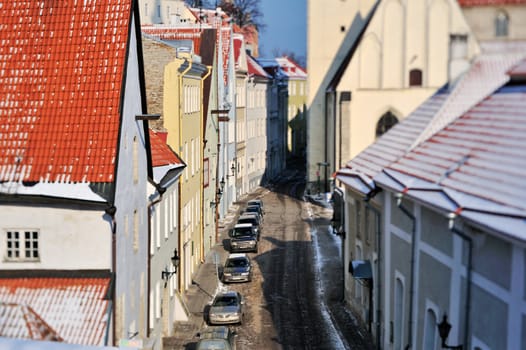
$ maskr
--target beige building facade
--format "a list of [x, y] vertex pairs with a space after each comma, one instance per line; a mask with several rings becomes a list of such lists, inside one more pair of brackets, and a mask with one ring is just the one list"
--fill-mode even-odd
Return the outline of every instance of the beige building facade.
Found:
[[[329, 192], [333, 173], [375, 140], [379, 136], [410, 113], [434, 92], [448, 81], [449, 75], [457, 75], [469, 66], [469, 62], [479, 51], [479, 46], [467, 23], [457, 2], [452, 0], [436, 0], [425, 2], [418, 0], [390, 0], [379, 2], [365, 0], [356, 2], [340, 2], [331, 7], [316, 1], [308, 1], [308, 101], [308, 132], [307, 169], [310, 188]], [[457, 53], [457, 60], [450, 61], [450, 53]], [[451, 49], [451, 36], [456, 48]]]

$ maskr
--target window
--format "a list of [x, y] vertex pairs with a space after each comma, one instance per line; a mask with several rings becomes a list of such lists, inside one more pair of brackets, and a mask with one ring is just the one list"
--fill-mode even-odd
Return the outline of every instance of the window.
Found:
[[495, 33], [496, 37], [507, 37], [508, 35], [509, 18], [507, 14], [503, 11], [499, 11], [495, 19]]
[[436, 349], [437, 339], [437, 333], [436, 335], [437, 327], [437, 319], [435, 314], [432, 309], [428, 309], [426, 313], [425, 327], [424, 334], [424, 349], [432, 350]]
[[203, 185], [205, 188], [209, 186], [209, 159], [207, 158], [206, 157], [203, 161], [204, 166], [203, 171]]
[[14, 230], [6, 232], [7, 246], [7, 260], [14, 261], [34, 261], [39, 259], [38, 235], [39, 237], [38, 231], [29, 230], [25, 231], [17, 231]]
[[378, 122], [376, 129], [376, 137], [378, 137], [382, 135], [386, 132], [392, 127], [399, 122], [398, 121], [398, 120], [394, 114], [390, 112], [387, 112], [382, 116]]
[[412, 86], [422, 86], [422, 71], [419, 69], [412, 69], [409, 74], [409, 85]]

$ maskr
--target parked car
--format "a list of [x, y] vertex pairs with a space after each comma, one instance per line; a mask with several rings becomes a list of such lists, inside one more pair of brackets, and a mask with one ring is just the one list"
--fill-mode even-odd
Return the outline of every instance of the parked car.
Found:
[[263, 214], [264, 214], [264, 210], [263, 201], [260, 199], [252, 199], [247, 202], [247, 206], [259, 206], [262, 213]]
[[258, 237], [254, 227], [252, 224], [245, 223], [243, 224], [236, 224], [233, 229], [229, 230], [230, 244], [230, 253], [236, 252], [251, 251], [257, 253], [258, 249]]
[[225, 262], [224, 269], [223, 267], [222, 281], [226, 283], [229, 282], [247, 282], [251, 281], [252, 277], [252, 267], [250, 258], [244, 253], [235, 253], [229, 255]]
[[196, 346], [196, 350], [236, 350], [236, 343], [235, 338], [237, 335], [237, 333], [226, 326], [209, 326], [204, 329], [196, 335], [200, 338]]
[[250, 205], [245, 208], [241, 214], [250, 213], [256, 213], [259, 215], [261, 223], [262, 221], [263, 223], [263, 215], [262, 211], [260, 207], [256, 205]]
[[244, 213], [238, 218], [237, 223], [240, 224], [247, 223], [252, 224], [257, 234], [257, 239], [259, 240], [260, 239], [261, 231], [261, 224], [260, 226], [261, 221], [260, 216], [256, 213]]
[[210, 306], [208, 319], [210, 325], [221, 324], [242, 324], [243, 320], [244, 299], [239, 292], [231, 291], [218, 293], [214, 298]]

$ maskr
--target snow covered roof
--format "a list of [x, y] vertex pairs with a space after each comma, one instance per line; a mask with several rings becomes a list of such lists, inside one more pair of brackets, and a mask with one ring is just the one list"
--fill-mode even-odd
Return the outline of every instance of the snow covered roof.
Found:
[[154, 131], [150, 129], [150, 141], [151, 145], [152, 161], [154, 181], [159, 184], [166, 174], [171, 170], [185, 167], [185, 163], [181, 159], [166, 143], [160, 135]]
[[[388, 131], [375, 142], [346, 164], [346, 171], [340, 170], [336, 174], [338, 179], [344, 183], [349, 182], [348, 176], [358, 176], [362, 178], [372, 179], [389, 165], [397, 160], [419, 144], [433, 135], [497, 89], [509, 80], [508, 71], [525, 57], [524, 53], [492, 53], [484, 54], [477, 58], [470, 69], [452, 86], [447, 86], [439, 90], [407, 117]], [[356, 182], [347, 184], [360, 192], [366, 189], [363, 185], [355, 186]]]
[[123, 80], [132, 7], [132, 0], [112, 0], [86, 1], [75, 4], [65, 1], [32, 1], [12, 0], [1, 3], [0, 20], [0, 169], [0, 181], [51, 182], [71, 183], [84, 182], [110, 182], [114, 180]]
[[[385, 168], [374, 180], [381, 185], [405, 193], [414, 199], [445, 211], [453, 212], [490, 230], [521, 240], [526, 240], [526, 183], [524, 179], [524, 169], [526, 169], [526, 134], [526, 84], [523, 80], [521, 84], [514, 83], [502, 87], [471, 109], [434, 134], [398, 160]], [[438, 201], [436, 196], [442, 196], [445, 201]]]
[[[388, 165], [395, 161], [406, 153], [413, 142], [432, 119], [435, 114], [441, 107], [449, 96], [449, 92], [447, 88], [443, 88], [436, 93], [421, 105], [407, 117], [397, 124], [375, 142], [346, 164], [346, 167], [339, 170], [336, 175], [338, 180], [360, 192], [366, 194], [375, 187], [372, 178], [380, 172]], [[362, 180], [363, 184], [356, 185], [351, 178], [357, 178]], [[367, 187], [363, 187], [365, 183]]]
[[279, 65], [286, 76], [290, 79], [307, 79], [307, 73], [302, 67], [287, 56], [282, 56], [284, 57], [280, 57], [274, 58]]
[[248, 73], [251, 75], [256, 76], [264, 78], [270, 78], [270, 76], [263, 68], [252, 56], [248, 55], [247, 56]]
[[106, 298], [110, 284], [110, 277], [72, 278], [14, 277], [0, 278], [0, 337], [40, 340], [51, 340], [74, 344], [93, 345], [103, 345], [105, 335], [108, 330], [108, 312], [109, 302]]

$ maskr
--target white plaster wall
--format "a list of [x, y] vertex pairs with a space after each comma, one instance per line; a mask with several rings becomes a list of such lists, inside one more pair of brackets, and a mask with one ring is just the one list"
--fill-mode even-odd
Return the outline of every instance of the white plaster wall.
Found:
[[[133, 19], [132, 18], [129, 48], [129, 57], [126, 69], [126, 81], [120, 145], [116, 181], [116, 196], [115, 200], [117, 229], [116, 234], [117, 245], [116, 252], [116, 295], [118, 308], [116, 338], [127, 338], [129, 333], [139, 332], [141, 338], [146, 335], [147, 317], [146, 313], [147, 297], [146, 285], [147, 273], [147, 239], [148, 229], [146, 193], [147, 177], [147, 168], [143, 122], [135, 120], [135, 116], [142, 113], [137, 54]], [[137, 141], [137, 182], [134, 181], [134, 137]], [[135, 229], [138, 234], [134, 235]]]
[[95, 269], [111, 269], [111, 234], [110, 225], [103, 210], [79, 210], [75, 208], [67, 209], [59, 208], [19, 206], [10, 205], [1, 207], [2, 215], [0, 226], [3, 232], [10, 230], [37, 230], [39, 234], [39, 248], [40, 260], [35, 262], [6, 262], [6, 239], [0, 240], [0, 250], [3, 254], [0, 263], [0, 269], [56, 269], [60, 270]]

